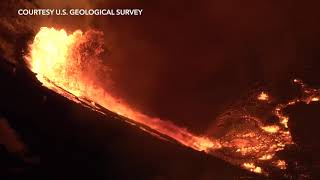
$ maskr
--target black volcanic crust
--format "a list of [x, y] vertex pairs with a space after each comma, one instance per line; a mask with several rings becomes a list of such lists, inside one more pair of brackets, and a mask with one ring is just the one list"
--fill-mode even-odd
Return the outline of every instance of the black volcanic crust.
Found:
[[6, 117], [13, 128], [17, 131], [32, 153], [37, 154], [40, 158], [39, 167], [31, 169], [28, 175], [34, 178], [49, 179], [138, 179], [237, 179], [242, 177], [251, 178], [258, 176], [241, 169], [219, 159], [170, 142], [163, 141], [142, 131], [137, 128], [115, 118], [114, 114], [110, 113], [106, 116], [79, 105], [41, 86], [32, 73], [23, 66], [16, 68], [1, 59], [0, 64], [0, 77], [2, 85], [0, 89], [0, 112]]

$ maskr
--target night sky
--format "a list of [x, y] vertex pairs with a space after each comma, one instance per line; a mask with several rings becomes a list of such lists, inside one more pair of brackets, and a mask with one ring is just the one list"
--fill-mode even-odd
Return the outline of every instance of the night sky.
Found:
[[104, 32], [105, 36], [106, 56], [103, 60], [112, 70], [105, 78], [111, 77], [114, 82], [112, 88], [113, 92], [137, 109], [150, 115], [170, 120], [199, 132], [206, 131], [209, 124], [227, 107], [231, 105], [258, 84], [275, 89], [295, 78], [301, 78], [307, 81], [317, 75], [318, 60], [320, 43], [319, 36], [320, 27], [317, 21], [320, 15], [317, 8], [319, 3], [312, 1], [305, 3], [298, 1], [260, 1], [248, 0], [239, 2], [234, 0], [218, 1], [200, 1], [189, 3], [166, 1], [151, 1], [126, 0], [122, 1], [73, 1], [69, 2], [61, 1], [48, 2], [44, 1], [36, 1], [40, 8], [144, 8], [143, 16], [107, 16], [95, 17], [91, 16], [79, 17], [72, 16], [62, 17], [38, 17], [29, 19], [35, 24], [32, 28], [36, 31], [42, 26], [64, 28], [71, 32], [77, 29], [87, 30], [93, 28]]
[[[124, 0], [120, 1], [112, 0], [106, 2], [97, 0], [88, 2], [83, 0], [66, 2], [62, 0], [52, 2], [42, 1], [13, 1], [1, 2], [1, 22], [12, 22], [14, 31], [3, 23], [0, 23], [1, 59], [22, 64], [21, 52], [26, 50], [26, 42], [43, 26], [63, 28], [71, 32], [77, 29], [87, 30], [93, 28], [104, 32], [106, 52], [103, 61], [111, 70], [108, 74], [101, 74], [102, 78], [112, 78], [113, 83], [112, 87], [107, 87], [116, 95], [122, 98], [135, 108], [151, 116], [167, 119], [198, 133], [208, 132], [216, 117], [256, 87], [268, 87], [278, 97], [287, 95], [287, 88], [293, 78], [300, 78], [313, 87], [320, 87], [319, 73], [320, 61], [320, 24], [319, 1], [311, 0], [307, 2], [295, 0], [272, 0], [266, 1], [246, 0], [242, 1], [230, 0], [205, 0], [192, 2], [161, 0]], [[17, 17], [15, 10], [28, 4], [43, 8], [144, 8], [143, 16], [119, 17]], [[15, 24], [15, 18], [28, 23]], [[128, 165], [124, 169], [128, 168], [132, 165]]]
[[[104, 60], [112, 69], [112, 76], [115, 83], [115, 91], [139, 109], [152, 115], [173, 121], [197, 131], [206, 131], [209, 124], [225, 109], [247, 93], [258, 83], [266, 85], [275, 90], [294, 78], [301, 78], [307, 81], [318, 74], [320, 41], [319, 36], [320, 27], [318, 21], [320, 15], [317, 8], [319, 4], [313, 2], [303, 3], [299, 1], [237, 1], [233, 0], [215, 1], [199, 1], [191, 3], [186, 3], [167, 1], [136, 1], [124, 7], [140, 7], [144, 9], [144, 15], [140, 17], [117, 17], [93, 18], [90, 24], [104, 31], [106, 40], [106, 45], [111, 54]], [[110, 6], [119, 7], [127, 3], [110, 3]], [[95, 7], [107, 7], [108, 3], [97, 3]], [[318, 81], [311, 84], [316, 86]]]

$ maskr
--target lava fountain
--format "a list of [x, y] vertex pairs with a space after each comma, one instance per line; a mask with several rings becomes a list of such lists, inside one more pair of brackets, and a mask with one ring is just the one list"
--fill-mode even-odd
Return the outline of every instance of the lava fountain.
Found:
[[183, 128], [178, 127], [168, 121], [164, 121], [157, 118], [151, 118], [131, 108], [120, 99], [113, 96], [104, 89], [102, 84], [98, 82], [97, 78], [99, 73], [103, 73], [106, 67], [102, 64], [100, 56], [103, 51], [103, 34], [97, 31], [91, 30], [85, 33], [79, 30], [68, 35], [65, 30], [57, 30], [53, 28], [44, 28], [39, 31], [30, 47], [31, 48], [30, 55], [25, 58], [31, 70], [35, 73], [38, 80], [46, 87], [77, 102], [88, 102], [86, 105], [95, 109], [98, 108], [97, 104], [113, 112], [132, 120], [132, 123], [136, 123], [144, 125], [158, 132], [174, 139], [183, 144], [199, 151], [208, 151], [216, 148], [220, 148], [219, 142], [204, 136], [195, 136]]
[[[279, 121], [278, 123], [270, 125], [265, 124], [262, 119], [254, 116], [247, 112], [239, 111], [235, 111], [238, 113], [231, 113], [231, 117], [222, 115], [218, 120], [225, 121], [229, 121], [226, 119], [236, 119], [237, 123], [240, 127], [229, 131], [221, 137], [214, 137], [207, 135], [198, 135], [193, 133], [182, 127], [179, 127], [171, 122], [148, 116], [136, 110], [127, 104], [120, 98], [113, 96], [108, 90], [106, 86], [111, 80], [107, 78], [101, 78], [101, 74], [105, 75], [108, 68], [103, 64], [101, 56], [104, 51], [103, 47], [104, 43], [103, 37], [103, 33], [95, 30], [90, 30], [84, 33], [79, 30], [69, 34], [64, 30], [57, 30], [53, 28], [42, 27], [30, 45], [30, 52], [25, 58], [27, 64], [31, 71], [35, 73], [37, 78], [44, 86], [69, 99], [94, 110], [103, 113], [100, 108], [104, 108], [126, 118], [126, 122], [135, 125], [141, 129], [168, 140], [173, 140], [183, 145], [198, 151], [203, 151], [226, 160], [231, 163], [240, 166], [253, 172], [259, 173], [268, 174], [263, 168], [265, 164], [280, 169], [286, 169], [286, 162], [276, 157], [276, 152], [282, 150], [286, 145], [293, 144], [287, 124], [290, 118], [282, 114], [282, 109], [300, 100], [298, 99], [286, 103], [274, 105], [272, 113], [278, 117]], [[263, 105], [271, 105], [270, 97], [266, 92], [262, 92], [252, 100]], [[305, 97], [309, 101], [318, 100], [319, 96]]]

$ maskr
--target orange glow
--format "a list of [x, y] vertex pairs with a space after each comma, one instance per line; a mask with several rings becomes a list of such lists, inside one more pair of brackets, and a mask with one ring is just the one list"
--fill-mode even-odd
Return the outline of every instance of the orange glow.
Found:
[[274, 155], [272, 154], [265, 154], [267, 155], [263, 155], [263, 156], [258, 159], [260, 160], [268, 160], [272, 159]]
[[253, 163], [245, 163], [244, 162], [243, 167], [249, 170], [250, 171], [257, 173], [262, 173], [262, 168], [258, 166], [257, 166]]
[[275, 125], [270, 125], [272, 126], [266, 126], [260, 127], [265, 131], [271, 133], [275, 133], [279, 131], [280, 127]]
[[289, 118], [287, 117], [281, 117], [280, 122], [281, 123], [287, 128], [288, 128], [288, 124]]
[[286, 165], [287, 166], [285, 161], [283, 160], [279, 160], [276, 162], [276, 166], [281, 169], [286, 169]]
[[[100, 73], [104, 75], [107, 68], [102, 62], [101, 57], [101, 53], [103, 53], [103, 33], [91, 30], [84, 33], [79, 30], [69, 34], [64, 30], [59, 30], [44, 27], [38, 32], [30, 46], [30, 52], [26, 59], [29, 68], [35, 73], [38, 80], [46, 87], [75, 102], [102, 113], [102, 107], [124, 117], [124, 121], [136, 126], [142, 130], [163, 139], [174, 141], [198, 151], [203, 151], [209, 154], [222, 158], [235, 165], [237, 165], [256, 173], [263, 173], [268, 170], [261, 163], [270, 163], [274, 166], [279, 159], [275, 155], [277, 151], [283, 150], [286, 145], [293, 143], [288, 127], [289, 117], [283, 114], [282, 110], [288, 106], [294, 104], [301, 99], [296, 99], [287, 103], [276, 105], [271, 113], [277, 116], [279, 121], [272, 125], [266, 125], [264, 119], [259, 118], [246, 114], [242, 114], [236, 117], [239, 121], [233, 127], [240, 124], [242, 126], [233, 129], [229, 129], [224, 136], [217, 138], [205, 134], [201, 135], [195, 134], [166, 120], [148, 116], [136, 110], [122, 99], [111, 94], [108, 88], [108, 79], [106, 78], [102, 81], [99, 77]], [[269, 101], [270, 97], [264, 92], [258, 95], [257, 99], [263, 101]], [[306, 102], [310, 95], [305, 98], [300, 100]], [[259, 104], [266, 105], [266, 103], [256, 103]], [[313, 95], [312, 98], [318, 97]]]
[[262, 92], [258, 95], [257, 99], [263, 101], [268, 101], [269, 99], [269, 95], [264, 92]]
[[[206, 137], [193, 135], [184, 128], [180, 128], [168, 121], [164, 121], [157, 118], [152, 118], [134, 110], [124, 103], [118, 98], [114, 97], [93, 80], [96, 79], [95, 74], [91, 73], [93, 65], [87, 64], [92, 62], [99, 61], [98, 56], [103, 50], [96, 47], [90, 49], [85, 45], [92, 43], [104, 43], [102, 42], [92, 42], [91, 36], [97, 36], [101, 33], [93, 34], [89, 34], [97, 32], [90, 32], [84, 33], [79, 30], [69, 35], [63, 30], [57, 30], [53, 28], [41, 28], [31, 45], [31, 52], [30, 56], [26, 58], [32, 71], [35, 72], [38, 79], [43, 85], [72, 100], [84, 102], [90, 101], [86, 105], [92, 108], [96, 108], [96, 103], [107, 109], [132, 120], [134, 124], [142, 124], [160, 133], [170, 137], [187, 146], [199, 151], [209, 151], [220, 147], [219, 141]], [[84, 66], [89, 66], [87, 72]], [[75, 96], [76, 98], [72, 97], [69, 93]], [[84, 54], [89, 52], [94, 54]], [[98, 38], [93, 40], [102, 40]]]

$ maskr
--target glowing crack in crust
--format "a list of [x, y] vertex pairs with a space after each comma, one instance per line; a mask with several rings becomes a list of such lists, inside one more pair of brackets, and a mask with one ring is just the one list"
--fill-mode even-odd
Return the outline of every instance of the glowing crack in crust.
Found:
[[[132, 108], [121, 99], [110, 94], [106, 85], [108, 80], [100, 78], [99, 74], [106, 74], [107, 67], [102, 63], [101, 56], [103, 52], [103, 33], [94, 30], [90, 30], [84, 33], [79, 30], [69, 34], [64, 30], [59, 30], [43, 27], [36, 35], [33, 41], [30, 45], [30, 52], [25, 58], [30, 70], [35, 73], [37, 78], [44, 86], [69, 99], [94, 110], [102, 113], [101, 108], [107, 109], [117, 114], [126, 118], [125, 121], [140, 128], [145, 131], [162, 139], [171, 139], [183, 145], [198, 151], [203, 151], [226, 160], [231, 163], [256, 173], [269, 174], [263, 167], [266, 163], [279, 169], [286, 169], [286, 161], [276, 158], [276, 152], [283, 150], [285, 146], [293, 143], [288, 127], [289, 117], [283, 114], [282, 110], [288, 106], [300, 101], [308, 103], [312, 101], [319, 101], [319, 91], [311, 89], [305, 89], [305, 96], [301, 99], [295, 99], [289, 103], [279, 104], [274, 107], [272, 113], [278, 117], [279, 122], [274, 124], [266, 124], [264, 120], [253, 115], [247, 112], [237, 111], [226, 116], [223, 115], [217, 119], [226, 122], [232, 120], [233, 123], [232, 128], [228, 128], [224, 135], [219, 137], [215, 137], [210, 135], [197, 135], [189, 131], [185, 128], [179, 127], [171, 122], [157, 118], [150, 117]], [[255, 95], [257, 103], [264, 104], [268, 104], [271, 100], [266, 91]], [[304, 86], [300, 80], [295, 80], [296, 83]]]

